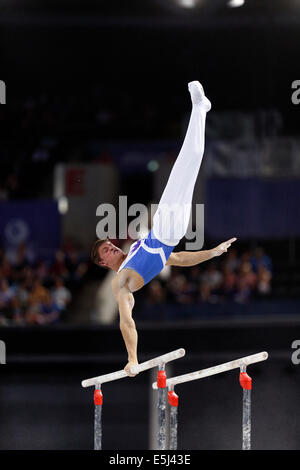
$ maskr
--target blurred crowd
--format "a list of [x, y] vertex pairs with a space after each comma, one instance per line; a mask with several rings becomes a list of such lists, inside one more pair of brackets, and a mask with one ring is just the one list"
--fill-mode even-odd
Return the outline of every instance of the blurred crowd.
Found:
[[[37, 259], [33, 260], [29, 248], [24, 244], [20, 244], [15, 252], [5, 251], [0, 247], [0, 326], [11, 325], [45, 325], [65, 321], [68, 316], [68, 311], [74, 310], [74, 294], [78, 287], [82, 286], [89, 266], [87, 261], [73, 246], [67, 246], [56, 252], [53, 260]], [[249, 250], [239, 254], [233, 246], [225, 256], [217, 258], [205, 263], [188, 268], [172, 267], [170, 275], [167, 279], [158, 277], [152, 280], [143, 296], [143, 303], [144, 307], [173, 304], [181, 305], [218, 304], [233, 302], [240, 304], [245, 304], [254, 299], [261, 298], [267, 298], [271, 293], [272, 269], [272, 261], [262, 248], [256, 248], [253, 252]]]
[[33, 260], [30, 251], [25, 244], [20, 244], [15, 251], [5, 251], [0, 247], [0, 325], [43, 325], [57, 322], [64, 318], [72, 300], [73, 292], [80, 283], [88, 268], [86, 260], [81, 257], [80, 253], [70, 246], [56, 252], [55, 258], [51, 260], [39, 259]]
[[208, 262], [188, 268], [184, 268], [172, 267], [171, 275], [167, 281], [157, 278], [150, 283], [147, 290], [146, 305], [149, 306], [166, 303], [187, 304], [235, 302], [240, 304], [244, 304], [255, 298], [266, 298], [271, 294], [272, 264], [270, 257], [264, 252], [263, 248], [259, 247], [252, 252], [246, 251], [239, 255], [235, 248], [231, 248], [227, 254], [223, 257], [217, 258]]

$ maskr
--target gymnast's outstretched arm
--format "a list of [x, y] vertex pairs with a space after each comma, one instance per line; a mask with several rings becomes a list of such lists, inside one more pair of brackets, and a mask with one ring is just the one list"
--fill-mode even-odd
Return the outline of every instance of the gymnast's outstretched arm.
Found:
[[137, 347], [138, 337], [136, 328], [135, 323], [132, 317], [132, 312], [134, 304], [134, 299], [133, 295], [126, 286], [120, 286], [113, 282], [112, 284], [113, 292], [118, 304], [120, 317], [120, 328], [125, 344], [128, 354], [128, 363], [124, 369], [129, 376], [135, 376], [130, 373], [130, 368], [134, 365], [138, 364], [137, 353]]
[[184, 251], [180, 252], [172, 253], [171, 254], [166, 264], [166, 265], [187, 267], [194, 266], [198, 264], [206, 261], [214, 257], [219, 256], [228, 250], [228, 249], [235, 240], [236, 242], [236, 237], [222, 243], [216, 247], [210, 250], [205, 250], [190, 252]]

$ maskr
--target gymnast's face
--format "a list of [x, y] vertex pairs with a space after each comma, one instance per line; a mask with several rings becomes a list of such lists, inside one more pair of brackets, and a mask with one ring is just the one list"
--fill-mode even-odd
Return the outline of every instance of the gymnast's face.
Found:
[[122, 250], [114, 245], [109, 241], [105, 241], [99, 248], [98, 252], [101, 259], [101, 261], [99, 261], [99, 265], [102, 266], [115, 270], [119, 267], [124, 258], [124, 254]]

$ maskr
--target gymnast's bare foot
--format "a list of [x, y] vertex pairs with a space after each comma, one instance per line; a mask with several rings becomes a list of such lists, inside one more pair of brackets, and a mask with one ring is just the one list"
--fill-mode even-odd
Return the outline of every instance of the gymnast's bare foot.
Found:
[[199, 81], [193, 81], [188, 84], [189, 92], [190, 92], [193, 105], [195, 105], [200, 104], [205, 110], [207, 113], [211, 108], [211, 104], [207, 97], [206, 97], [202, 86]]

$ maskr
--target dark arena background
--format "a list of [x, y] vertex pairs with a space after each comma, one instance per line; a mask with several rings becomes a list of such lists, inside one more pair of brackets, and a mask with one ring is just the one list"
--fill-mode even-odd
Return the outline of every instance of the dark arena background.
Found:
[[[204, 243], [199, 249], [208, 250], [235, 236], [237, 240], [224, 255], [190, 268], [168, 267], [135, 295], [133, 315], [139, 336], [138, 351], [140, 362], [182, 347], [187, 355], [166, 367], [169, 378], [267, 350], [268, 360], [248, 367], [253, 380], [252, 403], [252, 449], [296, 450], [300, 448], [300, 355], [296, 352], [300, 345], [300, 72], [299, 68], [300, 6], [297, 0], [102, 0], [70, 1], [0, 0], [0, 338], [2, 347], [0, 391], [0, 450], [93, 450], [94, 391], [80, 387], [83, 379], [123, 369], [128, 358], [119, 327], [118, 309], [111, 290], [112, 273], [91, 263], [90, 251], [101, 216], [97, 209], [102, 204], [110, 204], [117, 212], [115, 244], [127, 251], [131, 239], [119, 240], [120, 219], [135, 202], [146, 206], [158, 202], [184, 138], [191, 106], [187, 83], [199, 79], [213, 106], [207, 116], [204, 157], [194, 194], [194, 217], [196, 204], [204, 204]], [[180, 402], [178, 418], [178, 450], [242, 449], [242, 393], [237, 370], [176, 386]], [[151, 387], [156, 371], [146, 371], [135, 377], [103, 384], [103, 450], [156, 450], [156, 393]], [[184, 239], [174, 251], [196, 249]], [[127, 206], [122, 205], [118, 196], [127, 196]]]

